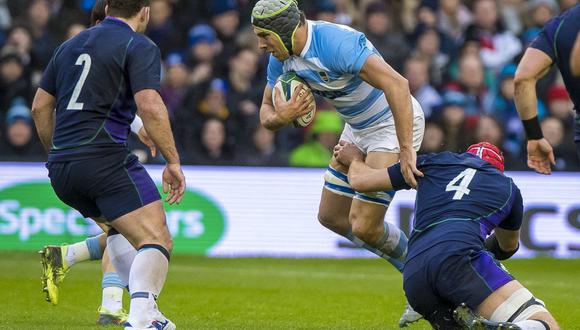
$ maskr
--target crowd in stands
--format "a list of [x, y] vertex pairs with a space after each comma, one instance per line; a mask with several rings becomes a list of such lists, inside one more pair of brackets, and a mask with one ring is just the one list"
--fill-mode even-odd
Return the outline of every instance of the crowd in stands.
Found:
[[[298, 3], [309, 19], [329, 21], [349, 25], [364, 32], [388, 63], [408, 79], [412, 93], [422, 105], [427, 121], [422, 152], [463, 151], [474, 141], [486, 140], [498, 145], [504, 150], [507, 170], [526, 170], [525, 135], [514, 104], [514, 76], [517, 64], [526, 47], [550, 18], [577, 4], [577, 0], [317, 0], [302, 0]], [[317, 116], [314, 123], [305, 129], [287, 127], [273, 133], [259, 125], [259, 110], [265, 85], [268, 56], [259, 50], [250, 25], [250, 12], [256, 0], [151, 0], [151, 20], [146, 34], [161, 48], [163, 67], [161, 94], [167, 106], [183, 164], [203, 165], [300, 166], [325, 167], [344, 125], [336, 113], [323, 99], [317, 100]], [[44, 68], [59, 44], [88, 27], [93, 0], [0, 0], [0, 161], [45, 161], [46, 157], [34, 129], [29, 108]], [[544, 135], [554, 147], [558, 170], [580, 170], [572, 139], [573, 106], [555, 66], [538, 85], [538, 106]], [[128, 145], [144, 162], [161, 163], [162, 158], [152, 158], [135, 137]]]

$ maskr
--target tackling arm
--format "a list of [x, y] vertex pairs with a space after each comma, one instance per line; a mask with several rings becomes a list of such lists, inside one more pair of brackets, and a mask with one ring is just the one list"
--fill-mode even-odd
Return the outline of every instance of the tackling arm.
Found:
[[372, 192], [388, 190], [392, 190], [393, 188], [387, 169], [374, 169], [365, 164], [364, 160], [355, 160], [350, 165], [348, 173], [349, 183], [354, 190], [358, 192]]
[[45, 91], [41, 88], [38, 88], [32, 106], [31, 112], [40, 139], [47, 153], [51, 149], [54, 130], [55, 114], [55, 106], [56, 100], [54, 96]]

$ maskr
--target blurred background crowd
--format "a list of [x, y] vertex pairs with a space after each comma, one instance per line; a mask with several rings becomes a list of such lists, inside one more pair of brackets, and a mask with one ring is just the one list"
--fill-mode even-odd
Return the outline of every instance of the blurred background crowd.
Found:
[[[474, 141], [486, 140], [503, 147], [507, 170], [525, 170], [525, 134], [515, 108], [513, 79], [518, 61], [526, 47], [550, 18], [577, 4], [578, 0], [472, 0], [313, 0], [298, 2], [309, 19], [329, 21], [349, 25], [364, 32], [388, 63], [408, 79], [412, 93], [422, 105], [427, 121], [421, 152], [462, 151]], [[151, 19], [147, 34], [161, 49], [163, 63], [162, 96], [167, 105], [178, 147], [184, 164], [213, 165], [291, 166], [325, 167], [344, 125], [337, 113], [321, 99], [317, 100], [318, 112], [314, 123], [305, 129], [288, 127], [274, 133], [259, 126], [259, 109], [266, 80], [267, 55], [259, 51], [250, 24], [250, 12], [255, 0], [152, 0]], [[93, 0], [0, 0], [0, 161], [46, 161], [46, 156], [35, 133], [29, 107], [43, 70], [57, 45], [88, 27]], [[538, 85], [538, 106], [544, 135], [554, 147], [558, 170], [580, 170], [572, 139], [573, 107], [557, 69], [553, 68]], [[144, 146], [133, 137], [128, 145], [144, 162], [157, 163], [163, 159], [151, 158]]]

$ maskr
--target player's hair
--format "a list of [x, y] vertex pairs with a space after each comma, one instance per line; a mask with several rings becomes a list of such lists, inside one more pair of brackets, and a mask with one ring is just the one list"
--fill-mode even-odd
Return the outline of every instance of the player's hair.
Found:
[[106, 0], [97, 0], [94, 5], [92, 9], [91, 16], [91, 26], [95, 26], [98, 22], [102, 21], [106, 18], [106, 14], [105, 9], [107, 2]]
[[130, 18], [138, 14], [140, 10], [144, 7], [149, 7], [151, 3], [151, 0], [107, 0], [108, 10], [108, 15], [124, 18]]

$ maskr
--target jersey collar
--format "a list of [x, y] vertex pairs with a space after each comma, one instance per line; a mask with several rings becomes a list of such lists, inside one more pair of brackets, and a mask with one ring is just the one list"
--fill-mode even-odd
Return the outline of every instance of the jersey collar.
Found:
[[313, 29], [313, 25], [311, 21], [310, 20], [306, 20], [307, 28], [307, 39], [304, 47], [301, 53], [300, 52], [300, 57], [304, 58], [310, 47], [312, 40]]
[[130, 29], [133, 30], [131, 26], [129, 24], [122, 20], [112, 16], [107, 16], [105, 19], [105, 21], [113, 23], [118, 25], [125, 26]]

